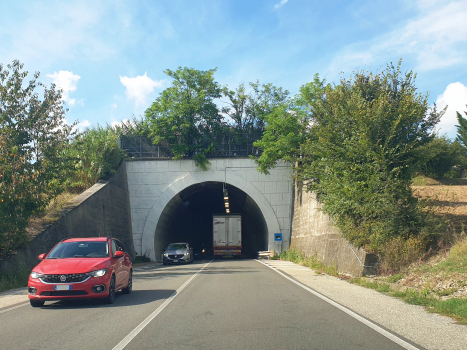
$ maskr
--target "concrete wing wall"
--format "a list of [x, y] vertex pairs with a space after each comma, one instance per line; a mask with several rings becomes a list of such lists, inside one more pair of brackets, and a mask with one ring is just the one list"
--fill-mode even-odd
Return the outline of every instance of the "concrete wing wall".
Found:
[[321, 205], [317, 200], [315, 194], [311, 192], [307, 192], [296, 186], [295, 193], [294, 213], [292, 227], [291, 247], [295, 247], [304, 252], [307, 257], [315, 256], [326, 265], [335, 265], [340, 273], [356, 276], [375, 274], [375, 256], [371, 254], [367, 254], [363, 249], [358, 249], [351, 246], [331, 220], [329, 216], [321, 211]]
[[1, 263], [1, 268], [10, 270], [19, 268], [31, 269], [39, 263], [37, 256], [42, 253], [46, 253], [56, 244], [64, 238], [79, 237], [99, 237], [111, 236], [121, 240], [133, 258], [136, 257], [132, 238], [130, 210], [126, 174], [126, 166], [123, 162], [116, 174], [108, 181], [101, 181], [77, 197], [73, 201], [63, 212], [61, 217], [54, 223], [44, 228], [25, 248], [18, 250], [17, 254]]

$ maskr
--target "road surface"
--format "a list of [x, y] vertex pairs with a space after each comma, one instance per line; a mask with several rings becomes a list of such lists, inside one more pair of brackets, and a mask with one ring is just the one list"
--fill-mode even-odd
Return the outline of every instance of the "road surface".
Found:
[[41, 308], [33, 308], [28, 305], [0, 311], [0, 348], [7, 349], [173, 349], [418, 349], [422, 348], [344, 308], [329, 302], [284, 274], [280, 274], [263, 263], [255, 260], [215, 260], [211, 261], [197, 261], [193, 264], [172, 266], [152, 265], [136, 269], [134, 276], [133, 292], [129, 295], [118, 294], [114, 305], [104, 305], [96, 301], [48, 302]]

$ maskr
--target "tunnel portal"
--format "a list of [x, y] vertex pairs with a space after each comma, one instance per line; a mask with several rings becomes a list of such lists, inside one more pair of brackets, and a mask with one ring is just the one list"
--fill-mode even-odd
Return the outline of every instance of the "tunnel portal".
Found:
[[230, 214], [242, 215], [242, 257], [254, 258], [259, 250], [268, 250], [268, 232], [266, 222], [260, 209], [253, 199], [243, 191], [232, 185], [212, 181], [208, 181], [189, 186], [174, 196], [163, 210], [157, 224], [154, 239], [154, 249], [157, 258], [170, 242], [187, 242], [193, 246], [195, 253], [199, 253], [205, 247], [207, 256], [212, 255], [213, 244], [212, 235], [212, 214], [226, 214], [223, 197], [223, 189], [227, 188], [229, 196], [230, 208]]

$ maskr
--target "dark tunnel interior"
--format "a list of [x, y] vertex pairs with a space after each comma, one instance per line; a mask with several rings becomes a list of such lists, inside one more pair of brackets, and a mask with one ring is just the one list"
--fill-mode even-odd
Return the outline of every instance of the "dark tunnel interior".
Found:
[[163, 251], [170, 242], [187, 242], [193, 246], [195, 255], [205, 248], [208, 256], [212, 254], [212, 214], [226, 214], [223, 197], [223, 186], [227, 188], [229, 196], [230, 208], [230, 214], [240, 214], [242, 218], [242, 257], [254, 258], [259, 250], [267, 250], [268, 242], [267, 226], [260, 209], [250, 196], [241, 190], [231, 185], [220, 182], [203, 182], [189, 187], [177, 194], [167, 205], [161, 215], [157, 225], [154, 239], [156, 258], [160, 259]]

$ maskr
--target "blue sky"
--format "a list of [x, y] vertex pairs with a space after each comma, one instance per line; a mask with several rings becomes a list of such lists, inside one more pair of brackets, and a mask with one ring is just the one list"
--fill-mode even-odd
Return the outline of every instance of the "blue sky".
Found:
[[47, 84], [54, 82], [64, 90], [64, 99], [69, 109], [67, 121], [79, 120], [80, 128], [116, 123], [134, 116], [140, 117], [164, 88], [171, 85], [162, 71], [184, 66], [205, 70], [217, 67], [215, 78], [221, 84], [233, 87], [256, 80], [285, 88], [294, 94], [317, 73], [329, 82], [338, 82], [341, 75], [348, 77], [356, 69], [380, 70], [388, 63], [403, 59], [403, 70], [412, 69], [417, 73], [416, 85], [421, 93], [430, 92], [430, 101], [443, 108], [447, 103], [450, 107], [439, 125], [440, 133], [455, 138], [455, 111], [467, 111], [467, 1], [405, 0], [380, 1], [264, 0], [239, 0], [65, 1], [45, 1], [3, 0], [0, 15], [0, 63], [5, 65], [18, 58], [29, 72], [40, 71], [41, 81]]

